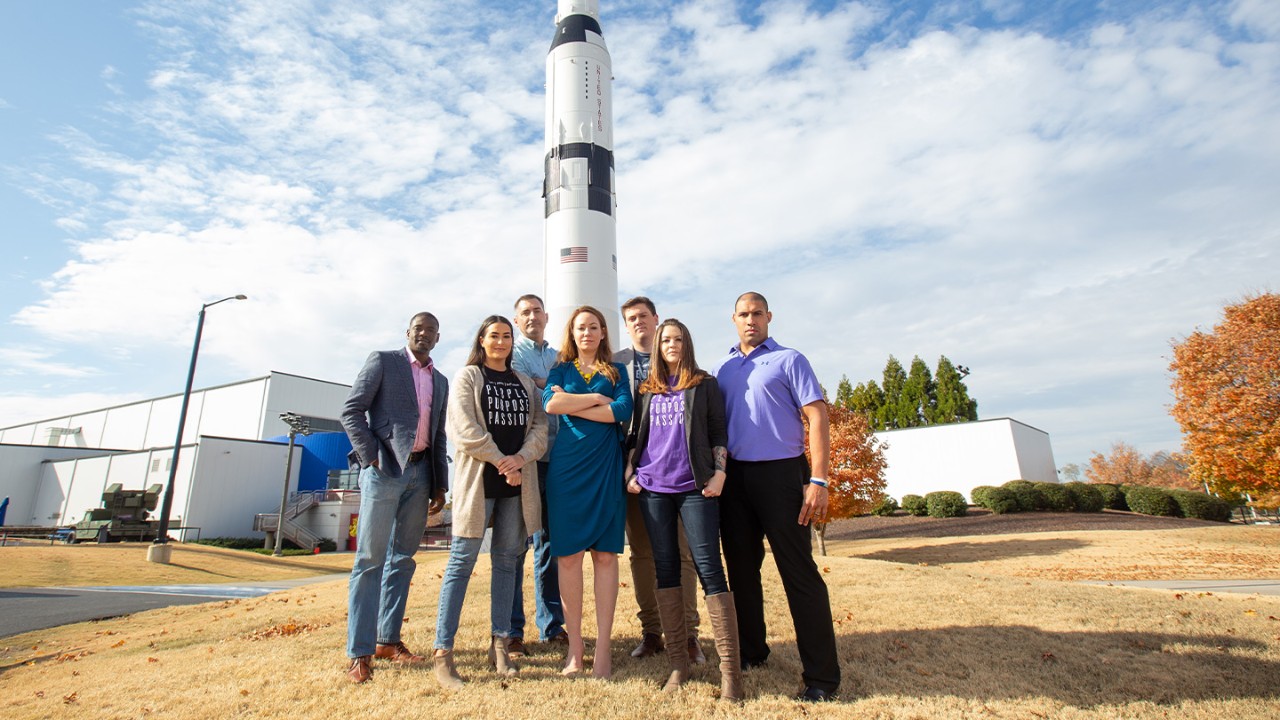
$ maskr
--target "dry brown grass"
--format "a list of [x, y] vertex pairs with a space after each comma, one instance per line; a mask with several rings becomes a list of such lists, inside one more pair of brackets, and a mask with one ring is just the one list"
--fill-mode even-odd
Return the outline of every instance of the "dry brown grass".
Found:
[[829, 544], [829, 554], [909, 564], [961, 566], [970, 571], [1032, 578], [1065, 580], [1234, 579], [1280, 579], [1280, 533], [1275, 528], [1222, 525], [1171, 530], [1135, 530], [1083, 532], [1045, 532], [1014, 535], [985, 535], [968, 537], [871, 539], [853, 542], [837, 541]]
[[5, 569], [0, 575], [0, 587], [196, 584], [284, 580], [351, 571], [351, 554], [330, 554], [277, 558], [246, 552], [192, 544], [175, 544], [170, 566], [146, 562], [146, 543], [119, 543], [106, 545], [88, 544], [70, 545], [26, 544], [21, 546], [0, 548], [0, 561]]
[[[717, 673], [708, 666], [676, 698], [659, 697], [656, 683], [665, 676], [663, 657], [634, 662], [623, 656], [639, 632], [629, 588], [621, 590], [615, 637], [615, 682], [559, 679], [559, 655], [534, 654], [517, 680], [499, 680], [485, 666], [488, 605], [486, 557], [482, 559], [469, 593], [457, 645], [461, 671], [471, 682], [463, 692], [440, 692], [426, 670], [379, 667], [373, 683], [358, 688], [343, 682], [346, 582], [328, 582], [259, 598], [151, 611], [131, 617], [42, 631], [8, 639], [0, 655], [0, 715], [9, 719], [66, 716], [171, 718], [393, 716], [537, 718], [652, 717], [1040, 718], [1277, 718], [1280, 693], [1280, 598], [1195, 594], [1080, 585], [995, 571], [1036, 565], [1042, 558], [1023, 552], [1032, 547], [1052, 553], [1062, 568], [1130, 557], [1140, 537], [1052, 539], [1058, 545], [992, 546], [995, 566], [981, 565], [980, 546], [988, 541], [1029, 542], [1047, 539], [1041, 535], [953, 539], [951, 557], [941, 565], [900, 556], [892, 562], [851, 557], [854, 553], [895, 551], [891, 546], [833, 544], [833, 556], [819, 560], [830, 585], [844, 673], [844, 703], [807, 707], [788, 699], [798, 686], [799, 664], [783, 594], [771, 567], [766, 577], [774, 654], [768, 667], [747, 673], [748, 702], [730, 709], [715, 701]], [[412, 595], [404, 639], [417, 650], [431, 647], [443, 553], [422, 554]], [[1194, 534], [1161, 539], [1176, 557], [1178, 542], [1187, 555], [1209, 539]], [[922, 552], [927, 542], [905, 538], [896, 552]], [[1092, 556], [1062, 560], [1088, 548]]]

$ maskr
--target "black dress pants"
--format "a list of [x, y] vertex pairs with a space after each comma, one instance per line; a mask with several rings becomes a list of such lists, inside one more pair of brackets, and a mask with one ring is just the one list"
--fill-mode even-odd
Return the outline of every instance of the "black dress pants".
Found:
[[793, 621], [805, 684], [834, 694], [841, 680], [828, 590], [812, 555], [810, 528], [797, 523], [809, 477], [809, 467], [804, 455], [794, 458], [763, 462], [728, 461], [727, 478], [720, 500], [722, 542], [730, 589], [735, 595], [742, 659], [748, 663], [761, 663], [768, 657], [761, 571], [765, 554], [763, 541], [767, 537], [784, 589]]

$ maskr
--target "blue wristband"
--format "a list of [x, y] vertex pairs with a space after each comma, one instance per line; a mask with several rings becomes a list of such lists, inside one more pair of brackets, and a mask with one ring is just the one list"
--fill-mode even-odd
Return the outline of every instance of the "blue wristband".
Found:
[[811, 477], [809, 482], [814, 485], [821, 486], [819, 487], [827, 488], [828, 484], [826, 480], [821, 478]]

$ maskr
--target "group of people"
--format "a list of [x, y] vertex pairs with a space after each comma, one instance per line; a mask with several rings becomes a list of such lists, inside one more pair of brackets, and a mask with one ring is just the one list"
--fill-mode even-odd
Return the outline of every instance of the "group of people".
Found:
[[[750, 291], [737, 299], [732, 317], [740, 340], [710, 373], [698, 366], [689, 329], [677, 319], [660, 320], [652, 300], [638, 296], [621, 307], [631, 346], [613, 354], [605, 314], [589, 305], [572, 311], [559, 349], [546, 339], [547, 318], [541, 298], [528, 294], [516, 300], [514, 319], [495, 314], [479, 323], [466, 364], [449, 384], [429, 357], [440, 336], [438, 319], [425, 311], [411, 318], [406, 348], [372, 353], [357, 377], [342, 414], [360, 476], [361, 504], [349, 593], [348, 678], [359, 684], [371, 679], [374, 660], [433, 666], [436, 682], [448, 689], [464, 687], [452, 654], [464, 599], [486, 528], [492, 528], [489, 663], [497, 674], [516, 675], [524, 648], [523, 565], [532, 539], [538, 629], [544, 642], [564, 645], [566, 676], [587, 672], [582, 628], [585, 557], [591, 553], [597, 633], [590, 674], [611, 677], [611, 636], [619, 582], [618, 556], [628, 540], [642, 635], [633, 658], [665, 652], [671, 669], [663, 690], [675, 691], [689, 678], [692, 665], [703, 663], [695, 583], [701, 583], [719, 661], [722, 701], [743, 700], [742, 672], [768, 660], [761, 570], [767, 537], [787, 596], [803, 668], [801, 700], [828, 701], [839, 687], [840, 671], [827, 588], [812, 556], [808, 523], [826, 519], [829, 430], [823, 393], [806, 357], [769, 337], [771, 314], [765, 297]], [[452, 498], [453, 538], [439, 596], [434, 652], [430, 658], [411, 652], [400, 635], [414, 559], [429, 511], [443, 506], [447, 490]], [[453, 445], [455, 468], [449, 483], [446, 443]], [[806, 423], [812, 467], [805, 455]]]

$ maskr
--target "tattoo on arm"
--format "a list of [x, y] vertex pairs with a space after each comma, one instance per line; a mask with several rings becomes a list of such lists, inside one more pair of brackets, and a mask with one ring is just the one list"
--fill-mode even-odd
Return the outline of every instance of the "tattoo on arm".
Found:
[[716, 471], [726, 471], [727, 448], [718, 446], [713, 448], [713, 454]]

